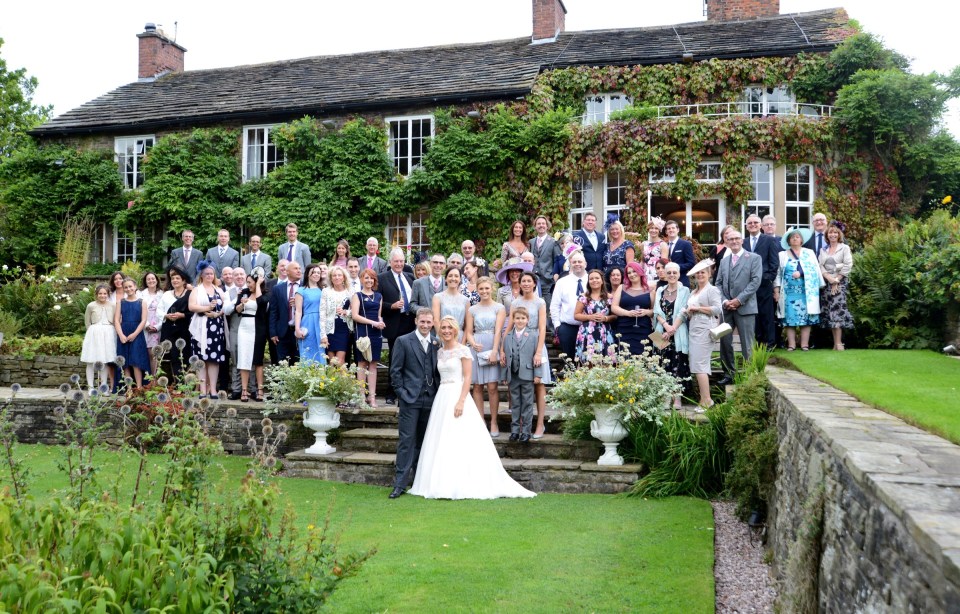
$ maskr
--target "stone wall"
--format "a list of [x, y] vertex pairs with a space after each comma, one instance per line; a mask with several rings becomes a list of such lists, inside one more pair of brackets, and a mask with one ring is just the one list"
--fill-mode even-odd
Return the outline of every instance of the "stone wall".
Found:
[[804, 510], [804, 502], [823, 485], [824, 501], [822, 536], [814, 546], [818, 591], [814, 603], [821, 612], [960, 612], [960, 447], [907, 424], [803, 374], [770, 367], [768, 371], [771, 383], [770, 401], [776, 413], [780, 444], [778, 475], [768, 523], [776, 570], [782, 582], [781, 595], [798, 579], [787, 577], [790, 557], [804, 548], [797, 535], [811, 517]]
[[[18, 441], [22, 443], [59, 444], [60, 420], [54, 415], [54, 409], [64, 405], [62, 400], [47, 398], [42, 399], [18, 396], [11, 403], [11, 411]], [[246, 417], [254, 424], [250, 431], [261, 440], [260, 427], [262, 404], [223, 403], [223, 409], [215, 413], [211, 434], [219, 437], [227, 453], [245, 455], [250, 453], [246, 445], [248, 434], [242, 423]], [[271, 416], [274, 424], [285, 423], [288, 428], [288, 438], [277, 450], [282, 455], [295, 450], [302, 450], [315, 442], [314, 434], [302, 425], [302, 408], [289, 407]], [[115, 440], [122, 434], [118, 427], [108, 429], [105, 437], [108, 441]], [[235, 407], [238, 413], [236, 418], [228, 419], [223, 416], [226, 406]], [[5, 390], [2, 398], [9, 398], [9, 392]], [[71, 409], [74, 404], [70, 403], [67, 407]]]
[[0, 355], [0, 387], [8, 387], [14, 383], [18, 383], [24, 387], [56, 387], [69, 380], [70, 376], [74, 374], [79, 374], [84, 382], [86, 365], [80, 362], [79, 357], [38, 355], [33, 358], [22, 358], [11, 355]]

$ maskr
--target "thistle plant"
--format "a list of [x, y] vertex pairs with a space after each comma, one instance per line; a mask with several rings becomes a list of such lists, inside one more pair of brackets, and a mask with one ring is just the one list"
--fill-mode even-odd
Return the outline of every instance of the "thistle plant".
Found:
[[10, 476], [10, 480], [14, 491], [14, 495], [18, 502], [22, 502], [29, 482], [29, 470], [25, 468], [22, 460], [17, 458], [15, 453], [17, 444], [16, 431], [10, 409], [20, 388], [20, 384], [14, 384], [11, 388], [11, 398], [5, 402], [0, 410], [0, 446], [3, 450], [5, 464]]

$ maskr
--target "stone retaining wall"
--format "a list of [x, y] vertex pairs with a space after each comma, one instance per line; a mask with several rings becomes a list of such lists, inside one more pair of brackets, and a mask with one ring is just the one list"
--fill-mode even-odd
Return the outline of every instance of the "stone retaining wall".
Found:
[[68, 381], [71, 375], [78, 374], [85, 380], [85, 373], [86, 365], [80, 362], [79, 357], [39, 355], [29, 359], [11, 355], [0, 355], [0, 387], [8, 387], [15, 382], [25, 387], [56, 387], [63, 383]]
[[798, 579], [786, 577], [792, 567], [787, 562], [806, 545], [796, 538], [802, 526], [811, 522], [811, 515], [804, 511], [804, 504], [822, 485], [824, 497], [822, 535], [814, 545], [811, 569], [799, 568], [799, 574], [812, 574], [817, 563], [818, 592], [813, 602], [821, 612], [960, 612], [960, 447], [907, 424], [805, 375], [772, 367], [767, 369], [771, 383], [770, 401], [776, 413], [780, 442], [778, 476], [768, 524], [777, 572], [783, 583], [781, 594]]
[[[54, 409], [63, 405], [63, 400], [41, 399], [17, 396], [10, 404], [18, 442], [25, 443], [59, 444], [60, 421], [54, 414]], [[245, 446], [248, 439], [247, 430], [241, 425], [244, 419], [249, 418], [253, 424], [250, 432], [261, 439], [260, 427], [262, 404], [223, 403], [223, 408], [214, 414], [215, 423], [210, 432], [219, 437], [226, 452], [232, 454], [249, 455], [249, 449]], [[271, 419], [275, 424], [284, 423], [288, 426], [288, 438], [277, 450], [282, 455], [295, 450], [301, 450], [313, 444], [315, 440], [314, 434], [302, 425], [302, 409], [290, 407], [272, 415]], [[108, 430], [104, 437], [109, 441], [117, 439], [121, 434], [118, 426]], [[228, 405], [237, 409], [238, 414], [235, 419], [224, 418], [224, 410]], [[68, 403], [68, 412], [76, 405]], [[4, 397], [9, 398], [9, 393], [4, 391]]]

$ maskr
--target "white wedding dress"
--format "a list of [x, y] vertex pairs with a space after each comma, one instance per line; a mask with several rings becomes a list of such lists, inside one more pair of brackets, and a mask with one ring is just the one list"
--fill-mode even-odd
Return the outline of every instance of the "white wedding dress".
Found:
[[459, 345], [453, 350], [439, 349], [438, 366], [441, 382], [433, 404], [421, 451], [414, 482], [409, 493], [427, 498], [452, 499], [492, 499], [504, 497], [534, 497], [535, 493], [524, 488], [512, 479], [504, 469], [488, 431], [471, 396], [466, 396], [460, 418], [454, 416], [454, 409], [462, 391], [463, 379], [462, 357], [472, 361], [472, 355], [467, 347]]

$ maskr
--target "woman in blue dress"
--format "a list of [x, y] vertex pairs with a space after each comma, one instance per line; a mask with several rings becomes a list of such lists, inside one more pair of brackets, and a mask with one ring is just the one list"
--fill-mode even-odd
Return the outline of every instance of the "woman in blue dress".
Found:
[[[476, 405], [483, 417], [483, 388], [487, 388], [490, 410], [490, 435], [496, 438], [499, 434], [497, 419], [499, 407], [499, 398], [498, 385], [500, 378], [499, 349], [506, 311], [503, 305], [493, 300], [493, 284], [489, 277], [479, 277], [476, 288], [482, 300], [476, 305], [470, 307], [466, 314], [464, 344], [471, 349], [473, 360], [473, 368], [471, 372], [473, 388], [472, 394]], [[478, 355], [486, 352], [487, 359], [481, 360]]]
[[320, 322], [320, 306], [322, 294], [322, 281], [323, 269], [318, 265], [312, 264], [307, 267], [304, 277], [304, 284], [297, 290], [295, 298], [295, 335], [298, 340], [300, 360], [326, 364], [325, 350], [321, 342], [323, 338]]
[[643, 266], [638, 261], [627, 264], [624, 284], [614, 293], [611, 311], [618, 316], [615, 326], [615, 332], [620, 335], [618, 339], [619, 343], [628, 344], [631, 355], [641, 355], [649, 344], [649, 336], [653, 331], [653, 298]]
[[777, 303], [777, 314], [787, 333], [787, 351], [794, 351], [796, 347], [796, 327], [800, 327], [800, 344], [803, 351], [808, 351], [811, 325], [818, 324], [820, 317], [820, 288], [824, 285], [818, 260], [813, 251], [802, 246], [813, 233], [809, 229], [792, 228], [781, 238], [781, 244], [784, 249], [779, 255], [779, 270], [774, 282], [774, 299]]
[[609, 225], [608, 232], [608, 245], [603, 257], [603, 273], [605, 274], [614, 268], [623, 268], [629, 263], [634, 261], [635, 257], [635, 247], [631, 240], [625, 239], [625, 234], [624, 227], [620, 221], [614, 221]]
[[144, 332], [147, 321], [148, 310], [143, 300], [137, 297], [137, 283], [133, 280], [128, 278], [123, 281], [122, 288], [124, 296], [115, 312], [114, 326], [117, 332], [117, 356], [122, 356], [125, 360], [123, 369], [125, 375], [133, 377], [136, 387], [142, 387], [143, 373], [150, 373], [150, 362]]
[[[371, 407], [377, 407], [376, 398], [377, 368], [382, 349], [382, 334], [385, 324], [381, 316], [382, 296], [377, 290], [378, 282], [377, 275], [370, 269], [364, 269], [359, 276], [362, 289], [351, 297], [351, 316], [355, 326], [355, 360], [358, 365], [357, 375], [359, 379], [367, 383], [368, 402]], [[369, 347], [367, 351], [361, 350], [362, 339], [368, 339]]]

